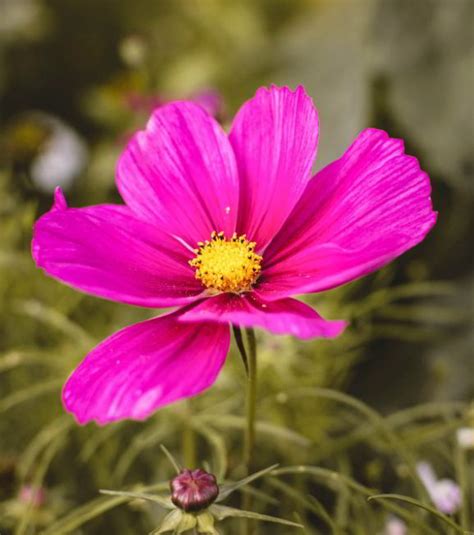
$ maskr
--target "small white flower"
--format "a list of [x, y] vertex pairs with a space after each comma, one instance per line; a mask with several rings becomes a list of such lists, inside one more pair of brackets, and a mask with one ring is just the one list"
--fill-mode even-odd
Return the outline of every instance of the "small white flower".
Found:
[[46, 192], [51, 192], [58, 186], [67, 189], [71, 186], [74, 180], [84, 169], [88, 156], [87, 148], [84, 142], [74, 129], [56, 117], [42, 113], [37, 115], [38, 120], [49, 129], [51, 133], [44, 146], [33, 162], [31, 168], [31, 176], [33, 181], [38, 188]]
[[470, 427], [465, 427], [457, 430], [457, 434], [456, 435], [458, 444], [461, 448], [466, 449], [474, 449], [474, 428]]
[[390, 516], [385, 524], [385, 528], [382, 535], [405, 535], [408, 533], [406, 524], [399, 518], [394, 516]]
[[418, 474], [433, 502], [437, 509], [443, 513], [448, 514], [453, 514], [458, 510], [462, 502], [462, 494], [459, 486], [452, 479], [438, 479], [431, 465], [427, 462], [421, 462], [417, 464], [417, 470]]

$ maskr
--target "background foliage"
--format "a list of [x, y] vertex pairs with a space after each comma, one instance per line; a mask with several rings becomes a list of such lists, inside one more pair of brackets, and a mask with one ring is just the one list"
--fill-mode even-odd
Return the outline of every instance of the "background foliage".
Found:
[[[373, 125], [405, 139], [409, 153], [417, 155], [433, 181], [433, 199], [440, 221], [424, 243], [376, 275], [311, 299], [328, 318], [350, 318], [351, 327], [339, 340], [304, 342], [260, 333], [257, 469], [279, 462], [282, 467], [305, 465], [262, 480], [254, 499], [255, 510], [304, 522], [307, 534], [383, 534], [390, 509], [407, 522], [411, 533], [446, 533], [451, 527], [414, 506], [387, 501], [367, 502], [367, 496], [383, 491], [425, 499], [412, 467], [421, 459], [429, 460], [441, 476], [453, 478], [465, 488], [464, 508], [453, 518], [467, 529], [473, 516], [473, 450], [461, 450], [455, 439], [458, 427], [474, 426], [472, 343], [472, 254], [469, 244], [472, 228], [473, 120], [473, 2], [469, 0], [258, 0], [134, 0], [0, 0], [0, 533], [144, 534], [158, 524], [160, 512], [139, 502], [118, 507], [121, 498], [98, 497], [98, 489], [165, 482], [172, 473], [158, 446], [163, 442], [187, 466], [207, 464], [223, 478], [239, 478], [244, 374], [236, 352], [231, 355], [216, 387], [196, 399], [164, 409], [144, 423], [125, 422], [104, 427], [78, 427], [60, 406], [59, 393], [66, 376], [90, 348], [117, 329], [157, 313], [84, 296], [47, 278], [34, 267], [29, 252], [32, 222], [51, 204], [51, 187], [62, 182], [71, 206], [120, 201], [114, 187], [114, 164], [129, 134], [144, 123], [151, 105], [174, 98], [192, 98], [212, 89], [222, 97], [219, 117], [226, 126], [240, 103], [265, 84], [304, 84], [321, 112], [321, 141], [317, 169], [338, 156], [362, 128]], [[25, 483], [45, 487], [45, 501], [39, 508], [19, 499], [19, 491]], [[289, 528], [259, 525], [257, 533], [288, 533]], [[226, 533], [238, 532], [230, 520], [224, 527]]]

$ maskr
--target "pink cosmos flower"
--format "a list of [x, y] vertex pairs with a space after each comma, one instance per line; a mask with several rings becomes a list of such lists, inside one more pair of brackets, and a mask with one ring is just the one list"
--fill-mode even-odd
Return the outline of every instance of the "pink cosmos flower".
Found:
[[132, 138], [117, 165], [117, 186], [126, 205], [103, 205], [69, 209], [60, 190], [56, 191], [54, 207], [35, 224], [32, 248], [35, 262], [50, 275], [80, 290], [120, 302], [147, 307], [175, 307], [172, 312], [121, 330], [94, 348], [69, 378], [63, 390], [63, 403], [81, 424], [94, 420], [101, 424], [125, 418], [144, 419], [161, 406], [200, 393], [213, 384], [224, 363], [230, 345], [230, 325], [262, 327], [276, 334], [291, 334], [304, 339], [339, 336], [345, 326], [345, 321], [326, 321], [311, 308], [290, 296], [331, 289], [374, 271], [423, 240], [437, 218], [431, 206], [429, 177], [420, 169], [417, 159], [404, 154], [403, 142], [375, 129], [364, 130], [340, 158], [310, 178], [318, 141], [318, 114], [304, 89], [260, 88], [254, 97], [244, 104], [234, 119], [229, 136], [198, 104], [184, 101], [170, 103], [154, 111], [146, 127]]

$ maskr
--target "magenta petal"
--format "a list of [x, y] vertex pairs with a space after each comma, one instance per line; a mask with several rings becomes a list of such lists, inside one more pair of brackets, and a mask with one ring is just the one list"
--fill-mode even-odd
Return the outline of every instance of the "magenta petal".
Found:
[[402, 141], [390, 138], [384, 131], [369, 129], [362, 132], [342, 157], [325, 168], [314, 177], [282, 230], [266, 251], [264, 269], [259, 290], [265, 293], [266, 299], [276, 299], [297, 293], [321, 291], [350, 281], [381, 267], [420, 242], [436, 222], [436, 214], [432, 208], [430, 194], [431, 190], [429, 178], [421, 169], [417, 160], [405, 154]]
[[63, 391], [63, 402], [66, 409], [74, 415], [79, 423], [84, 424], [93, 420], [101, 424], [123, 419], [144, 419], [157, 409], [178, 400], [198, 394], [213, 384], [224, 363], [229, 347], [230, 335], [228, 326], [211, 324], [187, 324], [176, 321], [181, 311], [130, 326], [111, 336], [90, 352], [66, 382]]
[[139, 132], [133, 137], [120, 159], [117, 170], [117, 184], [120, 192], [127, 205], [143, 219], [153, 222], [169, 233], [177, 236], [193, 247], [200, 241], [207, 239], [213, 231], [223, 231], [230, 236], [235, 230], [238, 205], [238, 180], [234, 154], [226, 135], [218, 123], [197, 104], [182, 101], [163, 106], [155, 110], [144, 131]]
[[235, 151], [240, 179], [240, 203], [238, 225], [238, 232], [247, 234], [252, 240], [257, 242], [257, 251], [262, 251], [280, 229], [303, 192], [311, 176], [311, 168], [316, 154], [318, 138], [318, 117], [312, 101], [301, 86], [294, 92], [287, 88], [272, 87], [259, 89], [254, 98], [245, 103], [235, 117], [230, 135], [230, 140]]
[[309, 306], [297, 300], [288, 298], [269, 302], [265, 302], [256, 292], [249, 294], [238, 295], [232, 294], [222, 294], [203, 301], [191, 307], [179, 318], [181, 322], [212, 321], [222, 323], [229, 323], [244, 327], [259, 326], [275, 334], [290, 334], [303, 339], [318, 337], [330, 338], [338, 336], [345, 328], [346, 322], [337, 320], [333, 321], [327, 321], [320, 316]]
[[188, 264], [190, 253], [179, 243], [156, 228], [136, 218], [128, 207], [116, 205], [102, 205], [83, 208], [68, 208], [61, 191], [56, 190], [54, 207], [36, 222], [33, 235], [32, 252], [36, 264], [50, 275], [80, 290], [116, 301], [137, 305], [155, 307], [173, 306], [193, 301], [203, 291], [200, 283], [195, 280], [193, 270]]

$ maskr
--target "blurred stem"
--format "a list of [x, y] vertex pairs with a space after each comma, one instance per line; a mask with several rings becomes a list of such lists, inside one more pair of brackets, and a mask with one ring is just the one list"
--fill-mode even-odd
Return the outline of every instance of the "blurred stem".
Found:
[[[350, 500], [350, 495], [347, 486], [341, 482], [340, 482], [338, 490], [336, 506], [336, 522], [337, 526], [344, 530], [346, 529], [348, 522], [348, 516]], [[341, 457], [338, 462], [339, 466], [339, 472], [345, 476], [350, 478], [350, 465], [346, 457]]]
[[462, 528], [467, 532], [470, 526], [470, 504], [468, 499], [469, 493], [467, 474], [468, 474], [468, 466], [467, 466], [465, 453], [462, 447], [457, 443], [455, 459], [456, 469], [456, 479], [461, 489], [462, 499], [460, 514], [460, 523]]
[[196, 466], [196, 435], [191, 423], [193, 410], [192, 405], [192, 400], [188, 399], [185, 406], [186, 416], [184, 424], [182, 440], [182, 453], [185, 467], [193, 470]]

